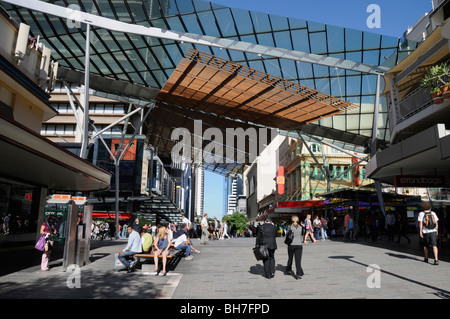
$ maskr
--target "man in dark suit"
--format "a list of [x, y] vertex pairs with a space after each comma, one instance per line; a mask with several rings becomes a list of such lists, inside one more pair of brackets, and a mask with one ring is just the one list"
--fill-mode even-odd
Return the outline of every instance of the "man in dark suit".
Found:
[[260, 244], [265, 243], [267, 246], [269, 254], [269, 258], [263, 261], [265, 274], [268, 279], [273, 278], [275, 274], [275, 260], [274, 255], [277, 248], [276, 238], [277, 236], [277, 228], [270, 219], [266, 219], [264, 223], [258, 227], [257, 232], [256, 244]]

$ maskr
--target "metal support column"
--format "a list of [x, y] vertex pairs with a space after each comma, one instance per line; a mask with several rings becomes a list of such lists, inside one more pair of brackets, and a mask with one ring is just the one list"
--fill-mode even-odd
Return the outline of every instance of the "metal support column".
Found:
[[[372, 149], [371, 158], [375, 155], [377, 151], [378, 129], [378, 119], [379, 115], [380, 97], [380, 89], [381, 75], [377, 75], [376, 95], [375, 100], [375, 104], [372, 135], [372, 140], [371, 151]], [[381, 210], [384, 216], [386, 216], [383, 195], [382, 196], [381, 181], [375, 181], [376, 190]]]
[[84, 106], [83, 129], [82, 144], [81, 146], [80, 157], [86, 159], [88, 154], [87, 149], [89, 141], [89, 86], [90, 64], [90, 25], [88, 22], [86, 25], [86, 37], [85, 52], [84, 89], [85, 90], [84, 95]]

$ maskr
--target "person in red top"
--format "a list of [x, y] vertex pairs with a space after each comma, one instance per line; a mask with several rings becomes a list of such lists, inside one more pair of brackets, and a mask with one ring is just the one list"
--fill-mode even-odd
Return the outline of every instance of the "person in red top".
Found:
[[347, 212], [344, 218], [344, 239], [347, 241], [350, 235], [350, 216], [349, 212]]

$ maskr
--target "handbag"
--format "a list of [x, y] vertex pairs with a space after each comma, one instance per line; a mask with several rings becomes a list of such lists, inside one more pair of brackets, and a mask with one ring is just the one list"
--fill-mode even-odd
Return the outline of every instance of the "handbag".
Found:
[[257, 261], [264, 260], [268, 259], [269, 255], [268, 249], [265, 243], [262, 244], [258, 244], [253, 248], [253, 252]]
[[35, 250], [36, 249], [40, 251], [44, 251], [45, 250], [45, 246], [47, 242], [46, 237], [45, 233], [44, 235], [43, 233], [37, 242], [35, 246]]
[[[253, 247], [253, 252], [257, 261], [263, 260], [267, 260], [269, 256], [268, 248], [267, 247], [265, 243], [264, 242], [260, 244], [256, 244], [254, 248]], [[263, 233], [263, 239], [264, 237], [264, 233], [261, 226], [261, 230]]]
[[292, 230], [290, 229], [289, 229], [286, 235], [284, 243], [287, 245], [290, 245], [292, 242], [294, 238], [294, 234]]

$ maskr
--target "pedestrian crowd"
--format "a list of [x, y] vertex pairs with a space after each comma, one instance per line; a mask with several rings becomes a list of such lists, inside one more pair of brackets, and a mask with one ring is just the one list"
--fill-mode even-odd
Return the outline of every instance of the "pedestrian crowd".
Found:
[[[343, 225], [338, 224], [334, 218], [332, 223], [326, 218], [316, 216], [312, 221], [309, 213], [303, 221], [300, 221], [299, 217], [294, 215], [291, 219], [291, 224], [282, 226], [282, 234], [287, 245], [288, 259], [286, 263], [285, 275], [292, 275], [295, 279], [299, 280], [304, 274], [301, 264], [303, 249], [303, 244], [308, 243], [308, 239], [315, 244], [319, 239], [324, 240], [328, 239], [328, 235], [327, 231], [331, 229], [333, 236], [336, 236], [336, 229], [342, 226], [342, 233], [345, 242], [356, 241], [360, 230], [355, 219], [354, 214], [347, 212], [343, 220]], [[439, 265], [438, 250], [438, 239], [441, 234], [446, 234], [445, 224], [439, 227], [439, 215], [432, 211], [430, 202], [422, 202], [421, 207], [421, 212], [417, 215], [416, 223], [419, 233], [420, 243], [423, 247], [424, 258], [424, 262], [428, 263], [430, 258], [434, 258], [433, 265]], [[256, 248], [264, 244], [267, 252], [263, 259], [264, 276], [269, 279], [275, 277], [275, 252], [277, 248], [276, 236], [279, 236], [278, 227], [272, 222], [270, 218], [266, 218], [262, 224], [258, 226], [256, 233]], [[395, 214], [391, 211], [388, 211], [385, 220], [385, 227], [388, 238], [388, 242], [393, 242], [396, 235], [398, 244], [403, 236], [409, 243], [412, 241], [407, 235], [407, 229], [408, 223], [406, 217], [401, 214]], [[369, 219], [374, 215], [370, 214], [366, 217], [367, 233], [363, 233], [367, 241], [367, 234], [374, 235], [373, 239], [376, 240], [379, 234], [374, 226], [379, 224], [374, 221]], [[292, 265], [295, 258], [295, 274], [294, 274]], [[258, 260], [263, 257], [256, 255]], [[258, 249], [258, 253], [262, 250]]]

